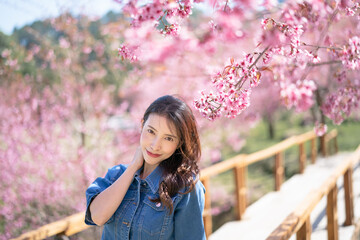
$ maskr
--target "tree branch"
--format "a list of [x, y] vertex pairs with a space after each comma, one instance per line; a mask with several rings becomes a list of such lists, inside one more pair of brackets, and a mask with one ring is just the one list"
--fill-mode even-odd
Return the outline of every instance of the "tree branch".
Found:
[[[250, 65], [249, 70], [252, 69], [263, 55], [269, 48], [269, 46], [267, 46], [259, 55], [256, 59], [253, 64]], [[236, 85], [235, 84], [236, 89], [241, 89], [244, 83], [242, 80], [243, 80], [245, 76], [244, 74]], [[241, 84], [240, 86], [238, 85]]]
[[334, 47], [320, 46], [313, 45], [304, 43], [301, 44], [304, 46], [313, 47], [318, 49], [322, 48], [327, 49], [338, 50], [342, 50], [342, 48], [338, 47]]
[[307, 65], [312, 67], [324, 65], [337, 64], [341, 63], [343, 61], [339, 60], [334, 60], [332, 61], [323, 62], [317, 63], [308, 63]]
[[225, 12], [228, 4], [228, 0], [227, 0], [223, 10]]

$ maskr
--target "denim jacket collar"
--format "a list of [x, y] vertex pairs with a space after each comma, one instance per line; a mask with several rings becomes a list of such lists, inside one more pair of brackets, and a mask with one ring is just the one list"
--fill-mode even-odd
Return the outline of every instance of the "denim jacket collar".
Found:
[[[162, 180], [163, 177], [162, 176], [163, 172], [161, 167], [159, 166], [157, 166], [151, 173], [151, 174], [144, 179], [146, 181], [150, 188], [153, 194], [156, 194], [159, 188], [159, 185]], [[135, 177], [140, 181], [141, 181], [140, 175], [142, 170], [143, 170], [143, 167], [142, 167], [135, 173]]]

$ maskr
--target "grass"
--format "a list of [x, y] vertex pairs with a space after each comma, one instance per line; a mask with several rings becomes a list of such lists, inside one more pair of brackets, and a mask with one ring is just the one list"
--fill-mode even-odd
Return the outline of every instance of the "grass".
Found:
[[354, 151], [360, 144], [360, 122], [357, 122], [349, 120], [338, 126], [330, 126], [330, 128], [337, 128], [338, 130], [338, 142], [339, 150], [342, 151]]

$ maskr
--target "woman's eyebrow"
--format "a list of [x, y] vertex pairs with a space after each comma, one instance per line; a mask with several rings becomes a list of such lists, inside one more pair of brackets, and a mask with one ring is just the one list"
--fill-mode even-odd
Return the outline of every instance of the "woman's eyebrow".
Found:
[[[175, 138], [179, 138], [177, 136], [170, 134], [166, 134], [164, 135], [169, 136]], [[149, 125], [147, 126], [157, 132], [156, 128], [152, 127], [154, 126]]]
[[147, 126], [155, 131], [157, 131], [155, 128], [150, 125]]
[[167, 136], [175, 138], [179, 138], [178, 137], [170, 134], [164, 134]]

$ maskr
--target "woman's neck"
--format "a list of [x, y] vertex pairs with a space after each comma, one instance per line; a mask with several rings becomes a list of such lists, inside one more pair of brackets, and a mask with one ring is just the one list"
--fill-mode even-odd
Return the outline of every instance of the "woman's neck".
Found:
[[142, 172], [140, 176], [141, 179], [144, 179], [150, 175], [156, 168], [159, 164], [155, 165], [150, 165], [145, 162], [144, 165]]

